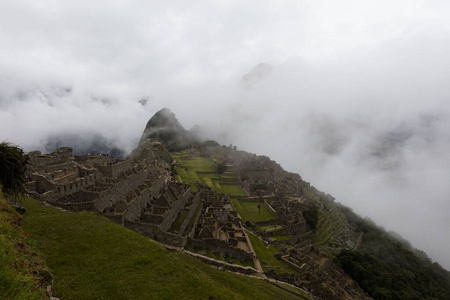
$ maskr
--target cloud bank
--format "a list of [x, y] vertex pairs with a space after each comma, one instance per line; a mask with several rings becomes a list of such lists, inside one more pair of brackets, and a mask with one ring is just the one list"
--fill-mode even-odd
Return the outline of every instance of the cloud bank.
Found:
[[68, 3], [57, 1], [0, 1], [0, 138], [20, 145], [27, 151], [36, 149], [46, 152], [63, 143], [73, 143], [81, 153], [92, 145], [129, 153], [136, 145], [149, 118], [162, 107], [169, 107], [188, 130], [197, 123], [209, 138], [249, 151], [270, 156], [288, 170], [299, 174], [319, 189], [330, 194], [363, 216], [368, 216], [388, 230], [396, 231], [445, 267], [450, 270], [448, 231], [450, 227], [449, 209], [450, 113], [448, 80], [450, 67], [450, 5], [445, 1], [349, 1], [262, 1], [171, 1], [162, 3], [154, 1], [79, 1]]

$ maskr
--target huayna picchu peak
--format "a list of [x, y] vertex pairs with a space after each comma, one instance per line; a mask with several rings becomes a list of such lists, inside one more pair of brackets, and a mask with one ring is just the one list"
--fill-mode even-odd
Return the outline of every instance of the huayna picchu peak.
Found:
[[174, 113], [167, 108], [163, 108], [155, 114], [148, 122], [140, 139], [139, 144], [144, 142], [151, 138], [158, 140], [165, 146], [165, 148], [171, 151], [186, 148], [194, 143], [198, 143], [198, 138], [184, 128], [177, 119]]
[[[422, 252], [412, 248], [403, 240], [388, 233], [373, 223], [356, 215], [351, 209], [340, 204], [330, 195], [319, 191], [297, 174], [288, 172], [268, 157], [237, 150], [235, 146], [223, 146], [211, 141], [203, 142], [184, 128], [169, 109], [165, 108], [156, 113], [147, 123], [137, 148], [125, 159], [114, 158], [107, 153], [72, 154], [72, 148], [59, 148], [49, 155], [35, 151], [29, 153], [30, 165], [26, 173], [28, 195], [49, 205], [71, 212], [89, 211], [97, 213], [122, 226], [160, 243], [165, 247], [196, 259], [220, 271], [227, 271], [260, 278], [271, 283], [294, 298], [311, 299], [450, 299], [450, 273], [432, 261]], [[213, 294], [210, 299], [229, 298], [225, 295]], [[55, 270], [54, 284], [58, 285], [59, 275]], [[147, 260], [162, 260], [159, 255]], [[177, 295], [177, 299], [191, 296]], [[193, 286], [203, 284], [192, 281]], [[60, 295], [62, 299], [72, 296]]]

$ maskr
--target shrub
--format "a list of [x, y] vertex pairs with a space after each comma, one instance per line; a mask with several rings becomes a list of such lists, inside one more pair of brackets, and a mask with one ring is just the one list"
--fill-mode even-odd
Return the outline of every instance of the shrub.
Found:
[[315, 230], [318, 222], [318, 212], [317, 208], [313, 208], [315, 209], [307, 210], [303, 211], [303, 215], [308, 226], [313, 230]]
[[221, 162], [217, 164], [216, 169], [217, 174], [223, 174], [228, 168], [224, 162]]
[[0, 145], [0, 183], [3, 187], [3, 190], [6, 195], [17, 197], [22, 197], [25, 192], [25, 183], [26, 181], [25, 174], [29, 160], [28, 156], [24, 154], [23, 150], [17, 146], [11, 144], [3, 141]]

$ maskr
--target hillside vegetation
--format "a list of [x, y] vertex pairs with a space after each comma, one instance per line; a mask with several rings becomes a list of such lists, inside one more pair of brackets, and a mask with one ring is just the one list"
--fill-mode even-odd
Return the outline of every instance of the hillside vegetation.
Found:
[[450, 272], [446, 271], [438, 263], [433, 263], [426, 256], [420, 257], [414, 254], [412, 249], [406, 241], [393, 239], [382, 229], [367, 220], [361, 218], [345, 207], [340, 207], [351, 224], [364, 234], [361, 247], [358, 251], [344, 250], [335, 258], [337, 262], [347, 274], [357, 281], [360, 286], [376, 299], [450, 299]]
[[30, 247], [30, 240], [28, 234], [19, 226], [22, 219], [20, 215], [13, 209], [9, 206], [0, 189], [0, 299], [41, 299], [46, 297], [44, 290], [45, 286], [50, 284], [51, 276], [47, 270], [43, 258], [40, 254]]

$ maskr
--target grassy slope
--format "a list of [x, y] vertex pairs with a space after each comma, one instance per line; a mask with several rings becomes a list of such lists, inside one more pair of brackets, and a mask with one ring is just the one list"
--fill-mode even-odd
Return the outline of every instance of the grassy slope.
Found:
[[40, 280], [45, 285], [44, 275], [48, 275], [43, 258], [33, 249], [28, 245], [29, 239], [27, 235], [19, 225], [21, 218], [7, 203], [0, 191], [0, 299], [39, 299], [44, 298], [44, 291], [41, 285]]
[[43, 252], [54, 275], [53, 295], [65, 299], [190, 299], [209, 299], [212, 295], [213, 299], [291, 299], [295, 296], [263, 281], [219, 271], [192, 257], [176, 252], [169, 251], [142, 236], [116, 224], [101, 216], [89, 212], [77, 213], [65, 212], [45, 206], [34, 200], [28, 198], [25, 203], [27, 211], [23, 226], [30, 236], [35, 246]]

